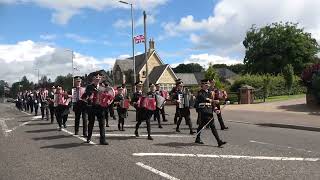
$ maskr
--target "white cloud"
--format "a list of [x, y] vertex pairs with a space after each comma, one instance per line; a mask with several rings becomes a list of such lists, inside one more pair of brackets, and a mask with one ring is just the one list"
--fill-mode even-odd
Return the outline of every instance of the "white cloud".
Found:
[[66, 35], [65, 33], [65, 37], [66, 37], [77, 42], [84, 44], [92, 43], [96, 42], [95, 40], [85, 37], [75, 34], [71, 33], [67, 33]]
[[[69, 20], [75, 15], [82, 13], [82, 9], [90, 9], [98, 11], [101, 11], [108, 8], [124, 8], [128, 9], [131, 7], [128, 5], [122, 4], [115, 0], [0, 0], [0, 3], [33, 3], [38, 5], [42, 7], [54, 10], [52, 17], [52, 22], [63, 25], [68, 23]], [[145, 9], [151, 10], [161, 5], [165, 4], [169, 0], [126, 0], [133, 4], [135, 9]]]
[[[71, 52], [64, 49], [52, 47], [46, 44], [34, 42], [30, 40], [25, 41], [21, 41], [16, 44], [0, 44], [0, 78], [12, 83], [19, 80], [22, 76], [26, 75], [29, 80], [36, 82], [37, 80], [37, 71], [35, 71], [36, 67], [40, 69], [40, 75], [46, 75], [54, 81], [57, 75], [65, 75], [72, 72], [72, 59]], [[83, 75], [90, 72], [100, 69], [111, 69], [116, 58], [110, 58], [98, 59], [91, 56], [84, 55], [76, 52], [74, 54], [74, 66], [80, 71], [74, 71], [74, 75]]]
[[53, 40], [57, 38], [57, 35], [55, 34], [42, 34], [44, 35], [40, 35], [40, 38], [43, 40]]
[[[197, 63], [201, 65], [206, 68], [207, 68], [210, 63], [213, 64], [225, 64], [229, 65], [232, 64], [236, 64], [240, 63], [240, 60], [229, 57], [225, 57], [211, 54], [203, 53], [205, 54], [193, 54], [188, 57], [190, 58], [185, 59], [183, 63], [185, 64], [192, 63]], [[170, 66], [174, 67], [180, 64], [176, 63], [177, 64], [173, 64]]]
[[286, 22], [286, 21], [297, 22], [309, 32], [313, 33], [313, 37], [317, 39], [320, 43], [320, 12], [318, 8], [320, 5], [320, 1], [314, 0], [284, 0], [280, 1], [276, 0], [224, 0], [220, 0], [215, 6], [213, 10], [212, 15], [204, 19], [197, 19], [191, 15], [181, 18], [179, 22], [170, 22], [163, 24], [166, 36], [174, 36], [192, 34], [188, 36], [197, 49], [206, 49], [215, 50], [215, 53], [221, 54], [225, 52], [232, 53], [236, 53], [244, 55], [244, 49], [241, 43], [244, 39], [247, 30], [254, 24], [261, 26], [281, 21]]
[[[119, 19], [112, 25], [116, 28], [120, 28], [121, 29], [126, 28], [130, 28], [132, 25], [131, 19], [129, 20], [130, 19], [125, 20], [121, 19]], [[154, 15], [147, 15], [147, 24], [154, 24], [156, 21], [156, 19]], [[142, 16], [138, 19], [136, 19], [134, 23], [135, 23], [135, 27], [143, 26], [143, 16]]]

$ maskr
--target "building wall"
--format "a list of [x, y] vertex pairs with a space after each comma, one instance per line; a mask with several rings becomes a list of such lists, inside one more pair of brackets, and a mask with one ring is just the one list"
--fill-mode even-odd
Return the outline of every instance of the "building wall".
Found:
[[159, 79], [157, 83], [164, 84], [175, 84], [175, 78], [173, 74], [169, 69], [170, 68], [167, 68]]
[[[157, 66], [163, 65], [160, 61], [156, 56], [154, 53], [149, 59], [148, 62], [148, 75], [152, 72], [153, 68]], [[146, 76], [143, 76], [143, 72], [146, 71], [146, 66], [145, 64], [139, 73], [140, 80], [144, 82], [146, 80]]]

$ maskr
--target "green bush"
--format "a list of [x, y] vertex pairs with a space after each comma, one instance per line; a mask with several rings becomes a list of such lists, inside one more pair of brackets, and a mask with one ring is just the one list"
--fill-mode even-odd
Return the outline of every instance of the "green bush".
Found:
[[[247, 75], [240, 76], [235, 80], [234, 84], [230, 87], [230, 91], [233, 92], [238, 92], [239, 88], [243, 86], [244, 85], [249, 85], [255, 88], [255, 97], [258, 98], [262, 98], [263, 96], [263, 89], [265, 81], [265, 80], [269, 78], [270, 82], [270, 88], [269, 86], [268, 96], [275, 96], [288, 95], [288, 93], [285, 80], [282, 74], [276, 75], [253, 75], [245, 74]], [[306, 89], [303, 85], [300, 78], [298, 76], [294, 76], [291, 92], [292, 95], [305, 93]]]

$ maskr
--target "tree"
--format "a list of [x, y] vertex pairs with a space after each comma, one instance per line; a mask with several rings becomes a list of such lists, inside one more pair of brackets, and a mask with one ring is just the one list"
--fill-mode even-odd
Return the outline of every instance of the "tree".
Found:
[[252, 73], [272, 73], [276, 74], [280, 73], [287, 64], [292, 64], [295, 74], [300, 74], [302, 71], [306, 63], [313, 62], [317, 53], [318, 53], [320, 49], [316, 39], [312, 38], [310, 33], [304, 32], [304, 29], [298, 27], [298, 24], [288, 23], [290, 22], [284, 23], [280, 22], [271, 24], [259, 29], [254, 26], [247, 32], [245, 39], [243, 43], [246, 49], [246, 54], [244, 59], [244, 63], [246, 67], [247, 72]]
[[0, 97], [1, 97], [5, 96], [3, 95], [7, 93], [6, 92], [7, 87], [9, 87], [7, 82], [3, 81], [5, 80], [0, 80]]
[[61, 75], [56, 77], [55, 84], [59, 86], [63, 87], [63, 89], [67, 91], [71, 91], [73, 83], [73, 79], [72, 74], [68, 74], [67, 76], [63, 76]]
[[237, 74], [245, 74], [245, 65], [243, 64], [239, 64], [241, 63], [237, 64], [229, 65], [227, 68]]
[[196, 63], [192, 63], [188, 64], [180, 64], [175, 68], [173, 68], [173, 71], [176, 73], [189, 73], [200, 72], [204, 70], [204, 69], [200, 64]]
[[218, 74], [216, 70], [211, 63], [210, 65], [209, 63], [209, 66], [207, 70], [205, 72], [205, 78], [208, 79], [214, 79], [216, 83], [216, 87], [218, 88], [222, 88], [223, 85], [222, 84], [220, 81]]
[[294, 73], [293, 66], [290, 64], [288, 64], [288, 66], [287, 64], [283, 70], [283, 73], [286, 85], [287, 91], [288, 91], [288, 95], [290, 95], [290, 94], [292, 87], [294, 79]]

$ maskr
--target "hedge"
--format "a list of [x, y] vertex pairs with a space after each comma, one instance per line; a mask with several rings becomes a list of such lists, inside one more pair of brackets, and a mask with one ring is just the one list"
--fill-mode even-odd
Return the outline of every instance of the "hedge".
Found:
[[[231, 93], [232, 92], [238, 92], [239, 88], [243, 86], [244, 85], [249, 85], [255, 88], [255, 94], [256, 98], [262, 98], [263, 96], [263, 90], [264, 80], [268, 77], [270, 80], [270, 89], [268, 95], [269, 96], [275, 96], [288, 95], [288, 91], [287, 91], [284, 77], [281, 74], [277, 75], [253, 75], [245, 74], [247, 75], [240, 76], [238, 77], [230, 88]], [[289, 93], [293, 95], [306, 93], [306, 89], [303, 85], [301, 80], [299, 76], [295, 76], [291, 92]]]

